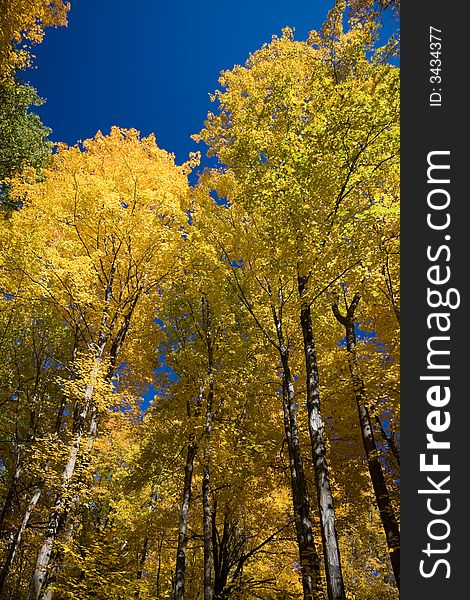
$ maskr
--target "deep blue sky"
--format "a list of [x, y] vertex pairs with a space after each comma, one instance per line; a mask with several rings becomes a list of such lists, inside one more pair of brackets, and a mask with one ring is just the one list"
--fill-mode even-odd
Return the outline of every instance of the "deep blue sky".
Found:
[[328, 0], [240, 0], [228, 4], [213, 0], [175, 2], [144, 0], [136, 0], [132, 3], [121, 0], [72, 0], [68, 28], [47, 29], [44, 42], [35, 48], [35, 68], [24, 75], [47, 101], [38, 111], [44, 123], [53, 130], [51, 139], [71, 144], [92, 136], [99, 130], [108, 134], [111, 125], [136, 128], [146, 135], [154, 131], [159, 146], [175, 154], [178, 163], [186, 161], [189, 151], [206, 149], [190, 140], [190, 135], [199, 131], [210, 107], [209, 94], [216, 89], [220, 71], [244, 63], [249, 54], [287, 26], [295, 27], [295, 39], [305, 39], [309, 30], [320, 28], [332, 3]]

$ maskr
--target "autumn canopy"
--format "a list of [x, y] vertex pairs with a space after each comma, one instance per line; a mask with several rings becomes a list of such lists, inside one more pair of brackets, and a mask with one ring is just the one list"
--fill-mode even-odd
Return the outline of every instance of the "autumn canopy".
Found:
[[399, 476], [399, 71], [391, 59], [396, 52], [395, 39], [378, 43], [382, 5], [336, 2], [322, 28], [300, 42], [288, 27], [239, 65], [221, 74], [211, 111], [196, 138], [218, 165], [204, 170], [196, 153], [182, 166], [150, 136], [117, 127], [75, 146], [49, 146], [48, 131], [27, 108], [38, 101], [33, 89], [18, 83], [13, 74], [30, 59], [21, 41], [40, 42], [46, 26], [65, 24], [68, 4], [37, 1], [27, 9], [13, 1], [1, 18], [0, 59], [0, 129], [5, 133], [0, 162], [0, 408], [0, 597], [10, 600], [164, 599], [185, 600], [374, 600], [398, 598], [400, 581]]

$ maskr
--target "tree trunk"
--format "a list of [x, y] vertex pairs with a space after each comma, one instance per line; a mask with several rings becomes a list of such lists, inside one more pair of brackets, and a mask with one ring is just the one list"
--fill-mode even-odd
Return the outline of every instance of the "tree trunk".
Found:
[[[295, 409], [292, 383], [287, 381], [284, 375], [283, 390], [283, 401], [284, 425], [289, 457], [293, 506], [302, 582], [304, 600], [315, 600], [323, 598], [322, 581], [320, 567], [320, 560], [314, 543], [310, 513], [308, 490], [304, 472], [299, 443], [297, 419]], [[290, 371], [288, 371], [288, 378], [290, 378]]]
[[[91, 383], [87, 384], [84, 395], [82, 408], [73, 430], [74, 439], [65, 468], [62, 475], [62, 483], [61, 488], [57, 494], [55, 504], [50, 515], [43, 544], [39, 551], [35, 569], [32, 576], [26, 600], [52, 600], [52, 592], [47, 592], [48, 574], [52, 571], [50, 565], [53, 547], [66, 521], [66, 511], [75, 500], [70, 501], [68, 497], [69, 488], [80, 452], [85, 432], [85, 427], [87, 419], [91, 412], [91, 419], [89, 427], [88, 447], [90, 451], [96, 437], [98, 421], [98, 411], [92, 400], [94, 389], [93, 379], [98, 376], [104, 356], [107, 343], [112, 340], [108, 355], [109, 363], [104, 379], [109, 381], [112, 377], [118, 355], [126, 337], [134, 310], [142, 292], [142, 288], [138, 288], [133, 298], [118, 330], [112, 338], [108, 329], [114, 325], [108, 325], [108, 313], [105, 309], [102, 314], [100, 329], [97, 336], [96, 351], [94, 366], [91, 375]], [[108, 277], [105, 293], [105, 304], [107, 308], [111, 299], [115, 270], [114, 262]], [[74, 358], [78, 346], [74, 345]]]
[[47, 574], [52, 552], [53, 546], [61, 530], [63, 523], [67, 505], [66, 492], [72, 478], [81, 444], [82, 434], [80, 433], [75, 439], [67, 464], [62, 476], [62, 489], [59, 493], [50, 517], [48, 523], [45, 536], [44, 541], [39, 551], [35, 569], [31, 580], [27, 598], [29, 600], [40, 600], [43, 596], [43, 591], [47, 578]]
[[6, 497], [4, 503], [0, 517], [0, 536], [3, 532], [4, 524], [8, 516], [11, 511], [11, 507], [13, 498], [17, 485], [20, 476], [22, 471], [21, 452], [19, 447], [17, 445], [17, 453], [15, 465], [15, 471]]
[[[143, 576], [145, 564], [147, 557], [148, 552], [149, 540], [148, 534], [146, 534], [144, 540], [143, 545], [142, 552], [139, 558], [138, 569], [136, 575], [136, 579], [139, 583]], [[140, 597], [140, 588], [138, 588], [134, 595], [135, 599]]]
[[82, 410], [78, 417], [74, 432], [75, 437], [62, 477], [62, 484], [49, 518], [43, 543], [39, 551], [35, 569], [32, 576], [26, 600], [43, 600], [47, 583], [47, 578], [53, 547], [62, 529], [65, 519], [65, 513], [71, 501], [67, 498], [70, 484], [74, 474], [83, 439], [86, 420], [91, 410], [96, 413], [91, 403], [94, 390], [93, 380], [98, 374], [104, 351], [104, 342], [99, 349], [93, 371], [91, 375], [92, 382], [86, 386]]
[[32, 513], [37, 505], [41, 495], [42, 489], [42, 485], [38, 485], [29, 503], [20, 526], [9, 548], [8, 549], [4, 564], [0, 573], [0, 598], [2, 593], [4, 584], [9, 572], [10, 568], [13, 563], [25, 531]]
[[214, 342], [212, 332], [212, 315], [210, 305], [206, 297], [203, 296], [201, 302], [201, 311], [203, 331], [202, 339], [205, 345], [207, 354], [208, 378], [209, 382], [206, 403], [203, 461], [202, 498], [203, 512], [203, 572], [204, 600], [212, 600], [213, 595], [212, 580], [212, 567], [211, 544], [212, 529], [210, 493], [210, 448], [212, 425], [214, 394], [214, 358], [213, 354], [214, 346]]
[[230, 570], [230, 556], [228, 547], [230, 542], [230, 532], [229, 517], [227, 513], [224, 514], [224, 521], [222, 534], [219, 539], [216, 522], [217, 510], [217, 502], [214, 502], [214, 509], [212, 513], [212, 545], [214, 560], [214, 596], [215, 600], [222, 600], [229, 595], [226, 590], [228, 577]]
[[203, 544], [204, 550], [203, 554], [204, 560], [203, 574], [204, 590], [204, 600], [212, 600], [212, 571], [211, 548], [211, 514], [210, 491], [210, 440], [212, 421], [213, 387], [212, 379], [210, 379], [206, 410], [206, 420], [203, 464], [202, 496], [203, 514]]
[[210, 472], [209, 461], [207, 457], [205, 457], [203, 468], [202, 495], [203, 511], [203, 523], [204, 557], [204, 600], [212, 600], [212, 572], [211, 549], [211, 522], [210, 487]]
[[382, 436], [393, 456], [396, 463], [397, 468], [400, 469], [400, 453], [395, 441], [394, 433], [392, 431], [389, 435], [384, 428], [381, 419], [377, 416], [375, 416], [375, 420], [377, 424]]
[[363, 443], [367, 459], [369, 471], [389, 551], [393, 571], [397, 587], [400, 590], [400, 530], [387, 486], [381, 462], [378, 457], [378, 452], [369, 411], [366, 403], [364, 382], [361, 376], [356, 354], [356, 342], [354, 313], [360, 298], [356, 293], [347, 311], [346, 316], [341, 314], [336, 303], [332, 307], [334, 314], [338, 321], [345, 326], [349, 368], [352, 380], [358, 412]]
[[[320, 396], [318, 371], [313, 334], [310, 306], [302, 304], [300, 317], [304, 343], [304, 349], [306, 369], [307, 406], [310, 437], [311, 441], [313, 462], [322, 536], [328, 596], [329, 600], [345, 600], [345, 594], [338, 541], [335, 525], [335, 515], [333, 498], [330, 483], [322, 419], [320, 407]], [[307, 277], [299, 276], [298, 281], [299, 295], [302, 303]]]
[[165, 536], [165, 535], [162, 531], [162, 534], [159, 540], [158, 547], [158, 562], [156, 578], [156, 600], [160, 600], [160, 581], [162, 561], [162, 549], [163, 543]]
[[[294, 388], [289, 363], [289, 354], [285, 343], [282, 324], [278, 315], [273, 308], [273, 315], [277, 333], [281, 362], [283, 370], [283, 402], [284, 424], [289, 456], [293, 505], [299, 554], [304, 600], [315, 600], [323, 598], [320, 564], [320, 560], [314, 544], [310, 512], [308, 489], [301, 456]], [[282, 296], [279, 303], [282, 307]]]
[[211, 537], [213, 558], [214, 568], [214, 598], [217, 600], [220, 598], [221, 589], [220, 582], [220, 569], [219, 548], [217, 534], [217, 527], [216, 523], [217, 511], [217, 501], [218, 500], [214, 499], [212, 511], [211, 516]]
[[[21, 543], [24, 533], [29, 523], [32, 514], [38, 503], [42, 493], [42, 487], [45, 481], [41, 479], [38, 483], [35, 491], [29, 503], [25, 512], [20, 526], [16, 533], [13, 537], [6, 551], [6, 557], [0, 573], [0, 598], [2, 594], [3, 587], [9, 571], [14, 561]], [[62, 420], [65, 408], [66, 400], [62, 399], [57, 415], [54, 432], [54, 436], [58, 436], [62, 424]], [[19, 453], [18, 456], [18, 465], [15, 474], [14, 481], [10, 490], [11, 491], [19, 478], [22, 470], [22, 466], [19, 462]], [[34, 431], [32, 428], [28, 435], [28, 439], [34, 439]], [[9, 510], [9, 500], [6, 500], [4, 508], [4, 512]], [[44, 474], [48, 471], [49, 467], [48, 461], [43, 467]]]
[[174, 600], [184, 600], [186, 560], [187, 536], [188, 517], [191, 498], [191, 490], [194, 460], [197, 450], [193, 435], [188, 443], [183, 492], [182, 504], [179, 517], [178, 541], [175, 573], [174, 590]]

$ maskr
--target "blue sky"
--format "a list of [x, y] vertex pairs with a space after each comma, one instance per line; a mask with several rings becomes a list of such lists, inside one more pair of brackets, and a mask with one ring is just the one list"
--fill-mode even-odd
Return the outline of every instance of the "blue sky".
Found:
[[220, 71], [244, 63], [249, 54], [287, 26], [295, 27], [295, 39], [305, 39], [309, 30], [320, 28], [332, 3], [328, 0], [241, 0], [227, 4], [211, 0], [177, 2], [140, 0], [131, 3], [120, 0], [72, 0], [68, 28], [47, 29], [44, 42], [35, 48], [35, 68], [24, 75], [47, 101], [38, 111], [44, 123], [53, 130], [51, 139], [71, 144], [94, 135], [98, 129], [107, 134], [112, 125], [136, 128], [146, 135], [154, 131], [159, 146], [176, 154], [177, 163], [185, 161], [190, 151], [205, 150], [190, 139], [190, 135], [199, 131], [210, 107], [209, 94], [216, 89]]

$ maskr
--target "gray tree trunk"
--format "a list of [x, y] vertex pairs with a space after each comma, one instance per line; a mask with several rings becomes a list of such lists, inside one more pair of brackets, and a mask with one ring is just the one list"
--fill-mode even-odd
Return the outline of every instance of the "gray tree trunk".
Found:
[[203, 466], [202, 496], [203, 510], [203, 518], [204, 562], [204, 600], [212, 600], [212, 571], [211, 548], [211, 515], [210, 492], [210, 468], [208, 458], [205, 458]]
[[[319, 600], [323, 598], [322, 580], [320, 566], [320, 560], [315, 546], [310, 515], [309, 494], [301, 455], [294, 387], [289, 364], [289, 353], [285, 341], [281, 321], [277, 312], [273, 308], [273, 316], [277, 334], [281, 362], [283, 370], [283, 402], [284, 426], [288, 449], [293, 505], [295, 521], [304, 600]], [[280, 310], [282, 306], [282, 297], [280, 293]]]
[[6, 521], [8, 516], [11, 511], [11, 507], [13, 498], [22, 470], [21, 451], [17, 445], [17, 454], [16, 458], [15, 471], [6, 497], [4, 503], [0, 517], [0, 532], [2, 531], [4, 522]]
[[194, 460], [197, 449], [193, 436], [188, 443], [182, 501], [179, 518], [178, 539], [175, 574], [174, 589], [174, 600], [184, 600], [185, 584], [186, 558], [188, 517], [191, 499], [191, 490]]
[[212, 557], [211, 550], [212, 522], [210, 492], [210, 449], [212, 426], [214, 395], [214, 369], [215, 369], [213, 352], [214, 348], [214, 342], [212, 328], [212, 314], [210, 305], [206, 297], [202, 296], [201, 303], [202, 331], [200, 335], [205, 346], [207, 355], [208, 383], [208, 389], [206, 401], [205, 427], [204, 436], [203, 470], [202, 491], [203, 523], [203, 572], [204, 600], [212, 600], [213, 595], [212, 574]]
[[400, 530], [386, 482], [383, 468], [378, 456], [378, 452], [369, 411], [366, 402], [364, 382], [362, 378], [357, 360], [356, 351], [355, 319], [354, 314], [360, 298], [356, 293], [347, 311], [346, 316], [341, 314], [336, 303], [332, 307], [333, 312], [338, 321], [345, 326], [349, 368], [352, 380], [358, 413], [363, 443], [366, 454], [370, 476], [388, 547], [396, 584], [400, 590]]
[[301, 573], [304, 600], [315, 600], [323, 598], [322, 581], [320, 566], [320, 560], [314, 543], [310, 511], [308, 491], [299, 445], [297, 420], [292, 393], [293, 387], [288, 384], [284, 377], [283, 388], [283, 399], [284, 427], [288, 449], [294, 517]]
[[[19, 548], [21, 544], [24, 533], [28, 525], [32, 514], [38, 503], [42, 493], [42, 488], [44, 480], [38, 482], [37, 486], [25, 512], [20, 526], [7, 548], [5, 560], [0, 573], [0, 598], [2, 594], [4, 585], [10, 569], [13, 564]], [[61, 428], [63, 415], [65, 408], [66, 400], [62, 399], [57, 415], [54, 432], [54, 436], [58, 436]], [[15, 475], [17, 481], [21, 473], [22, 468], [19, 463]], [[33, 439], [35, 434], [34, 430], [29, 430], [28, 439]], [[47, 472], [49, 468], [49, 462], [43, 466], [43, 471]], [[6, 510], [10, 510], [6, 502]]]
[[0, 598], [4, 584], [10, 569], [15, 559], [18, 550], [21, 544], [22, 538], [30, 519], [32, 513], [37, 505], [41, 495], [42, 489], [42, 485], [38, 485], [32, 497], [24, 514], [22, 522], [8, 550], [0, 575]]
[[[307, 399], [307, 407], [312, 454], [322, 537], [328, 596], [329, 600], [346, 600], [343, 579], [339, 548], [335, 523], [335, 514], [333, 498], [330, 483], [322, 419], [320, 405], [320, 395], [319, 380], [314, 341], [310, 307], [304, 303], [301, 307], [301, 313], [300, 318], [303, 336], [306, 371]], [[299, 276], [298, 280], [299, 296], [302, 303], [307, 278]]]
[[[92, 406], [92, 398], [95, 386], [90, 382], [85, 389], [83, 407], [77, 419], [74, 434], [74, 439], [62, 477], [61, 489], [57, 495], [56, 501], [49, 518], [43, 543], [39, 551], [35, 568], [31, 580], [26, 600], [45, 600], [46, 596], [47, 579], [53, 547], [61, 531], [69, 501], [67, 496], [70, 484], [74, 474], [76, 465], [81, 448], [87, 418], [91, 410], [96, 414]], [[92, 375], [92, 379], [98, 374], [104, 351], [104, 342], [99, 349]], [[95, 427], [92, 420], [91, 428]]]

